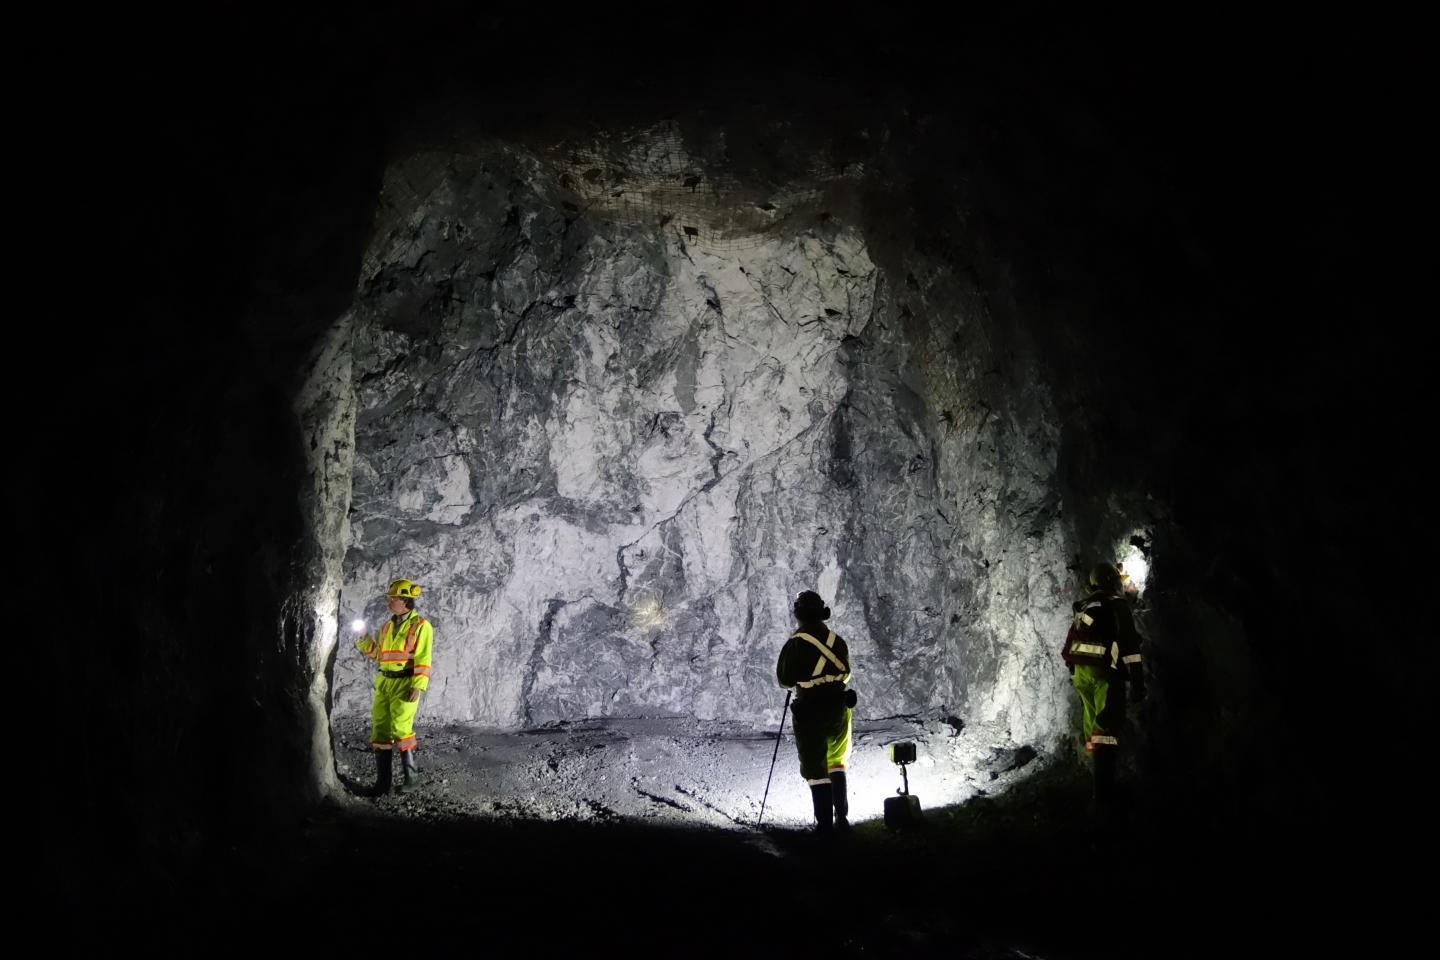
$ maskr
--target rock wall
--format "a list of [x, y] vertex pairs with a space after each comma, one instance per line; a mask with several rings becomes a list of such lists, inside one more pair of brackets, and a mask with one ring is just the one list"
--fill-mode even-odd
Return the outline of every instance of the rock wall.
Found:
[[[862, 168], [767, 188], [735, 178], [720, 164], [692, 160], [674, 134], [658, 129], [615, 145], [543, 152], [492, 142], [464, 152], [415, 154], [390, 167], [352, 312], [356, 414], [353, 495], [341, 614], [380, 623], [384, 583], [401, 575], [424, 585], [420, 608], [437, 626], [436, 664], [425, 717], [505, 728], [600, 716], [681, 715], [771, 724], [780, 714], [773, 660], [790, 627], [789, 600], [799, 589], [819, 589], [852, 649], [864, 717], [939, 711], [998, 725], [1001, 738], [1043, 742], [1063, 726], [1068, 702], [1052, 648], [1069, 609], [1059, 581], [1067, 552], [1053, 483], [1058, 430], [1045, 385], [1018, 334], [1000, 331], [958, 264], [942, 264], [879, 234], [850, 197], [872, 186]], [[368, 711], [367, 664], [343, 644], [334, 676], [337, 713]]]

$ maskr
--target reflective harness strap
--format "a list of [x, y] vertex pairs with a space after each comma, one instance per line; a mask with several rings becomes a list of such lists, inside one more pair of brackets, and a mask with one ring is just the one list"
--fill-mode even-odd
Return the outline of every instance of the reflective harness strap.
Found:
[[[1070, 644], [1065, 652], [1066, 657], [1083, 657], [1106, 658], [1111, 669], [1118, 669], [1122, 663], [1128, 666], [1143, 662], [1143, 656], [1139, 653], [1121, 656], [1118, 640], [1108, 645], [1086, 642], [1077, 642]], [[1103, 601], [1096, 600], [1085, 603], [1073, 613], [1073, 624], [1075, 628], [1087, 628], [1093, 626], [1094, 618], [1085, 611], [1099, 607]]]
[[[1075, 656], [1104, 657], [1111, 649], [1104, 644], [1082, 642], [1072, 643], [1069, 649], [1069, 654]], [[1097, 608], [1101, 605], [1101, 601], [1091, 601], [1085, 603], [1073, 613], [1073, 625], [1078, 628], [1087, 628], [1094, 625], [1094, 618], [1085, 611]]]
[[407, 653], [413, 654], [416, 647], [416, 643], [415, 636], [419, 628], [426, 620], [422, 617], [417, 615], [411, 623], [407, 635], [404, 648]]
[[[817, 661], [810, 680], [797, 682], [797, 686], [806, 689], [825, 683], [834, 682], [844, 682], [845, 677], [850, 671], [848, 665], [835, 654], [832, 648], [837, 635], [832, 631], [827, 632], [827, 641], [823, 643], [809, 633], [796, 632], [793, 637], [803, 639], [815, 647], [822, 655]], [[841, 675], [822, 676], [827, 660], [841, 671]]]

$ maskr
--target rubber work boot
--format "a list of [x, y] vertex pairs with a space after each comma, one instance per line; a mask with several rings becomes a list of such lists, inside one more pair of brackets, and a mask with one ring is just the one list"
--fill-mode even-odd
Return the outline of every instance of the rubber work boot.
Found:
[[850, 830], [850, 825], [848, 821], [848, 799], [846, 785], [846, 773], [842, 770], [830, 771], [834, 816], [834, 824], [836, 831], [840, 834], [847, 834]]
[[812, 798], [815, 818], [817, 823], [816, 836], [828, 837], [832, 835], [834, 830], [833, 815], [833, 796], [831, 783], [826, 783], [811, 785]]
[[393, 754], [389, 747], [375, 750], [377, 774], [376, 781], [371, 791], [372, 796], [379, 797], [387, 795], [390, 791], [391, 787], [393, 763]]
[[401, 752], [403, 778], [402, 791], [408, 791], [420, 786], [421, 782], [414, 748]]

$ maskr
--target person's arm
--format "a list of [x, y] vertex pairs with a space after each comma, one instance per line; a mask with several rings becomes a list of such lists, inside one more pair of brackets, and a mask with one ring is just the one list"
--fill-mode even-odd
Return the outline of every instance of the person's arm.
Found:
[[432, 660], [433, 638], [433, 627], [427, 619], [418, 629], [413, 662], [413, 673], [410, 690], [407, 696], [407, 702], [413, 702], [419, 699], [420, 693], [428, 689]]
[[380, 644], [376, 638], [367, 633], [356, 637], [355, 644], [357, 648], [363, 655], [372, 660], [377, 660]]
[[786, 688], [792, 688], [796, 682], [793, 665], [794, 657], [793, 649], [797, 641], [791, 638], [784, 645], [777, 661], [776, 674], [779, 685]]
[[1123, 601], [1114, 603], [1117, 632], [1117, 639], [1120, 647], [1121, 667], [1130, 685], [1130, 699], [1135, 700], [1143, 699], [1145, 693], [1145, 683], [1143, 657], [1141, 649], [1142, 639], [1136, 630], [1128, 604]]

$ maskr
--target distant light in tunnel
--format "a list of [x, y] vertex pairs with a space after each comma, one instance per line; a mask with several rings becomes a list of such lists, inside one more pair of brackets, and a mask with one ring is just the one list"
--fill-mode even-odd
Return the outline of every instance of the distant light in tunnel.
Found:
[[351, 627], [355, 633], [364, 633], [366, 626], [364, 619], [357, 619], [352, 622]]
[[1138, 595], [1144, 591], [1148, 575], [1149, 563], [1145, 556], [1135, 544], [1128, 544], [1122, 549], [1119, 561], [1121, 572], [1127, 577], [1126, 588], [1127, 593], [1132, 591]]

